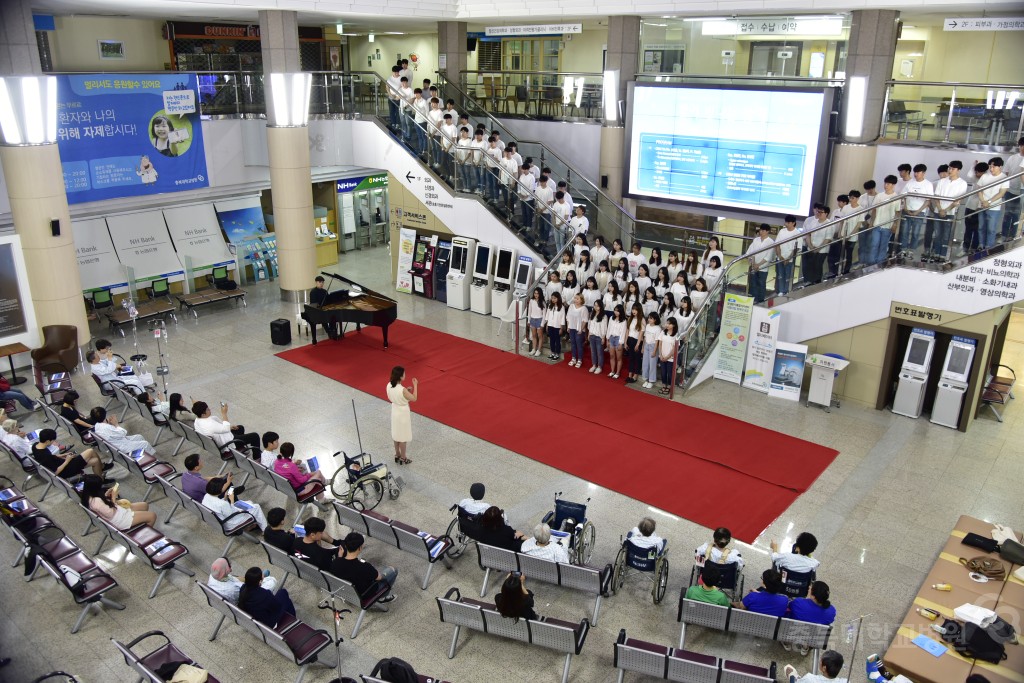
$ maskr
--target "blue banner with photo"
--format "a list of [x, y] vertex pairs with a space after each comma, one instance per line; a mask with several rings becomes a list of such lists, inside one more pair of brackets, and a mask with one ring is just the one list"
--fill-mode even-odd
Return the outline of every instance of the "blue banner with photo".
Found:
[[58, 76], [58, 143], [69, 204], [195, 189], [209, 186], [199, 113], [196, 107], [197, 80], [195, 74], [91, 74]]

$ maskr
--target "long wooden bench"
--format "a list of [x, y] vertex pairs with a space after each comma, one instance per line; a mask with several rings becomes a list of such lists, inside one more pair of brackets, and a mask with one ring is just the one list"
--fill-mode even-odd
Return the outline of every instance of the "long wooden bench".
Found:
[[623, 683], [625, 672], [635, 672], [648, 676], [680, 683], [775, 683], [778, 667], [774, 661], [766, 668], [723, 659], [714, 656], [688, 651], [626, 637], [626, 630], [622, 629], [614, 646], [614, 664], [618, 672], [617, 683]]
[[[330, 645], [334, 644], [333, 638], [323, 629], [315, 629], [292, 615], [285, 614], [275, 629], [271, 628], [257, 621], [202, 582], [197, 581], [210, 606], [222, 615], [209, 641], [213, 641], [226, 619], [230, 618], [234, 623], [262, 641], [276, 651], [295, 663], [299, 670], [295, 683], [301, 683], [309, 666], [318, 661], [319, 654]], [[325, 666], [336, 666], [337, 659], [334, 663]]]
[[448, 658], [454, 658], [462, 627], [554, 650], [566, 654], [561, 681], [567, 683], [572, 656], [580, 654], [590, 629], [590, 621], [584, 617], [578, 624], [545, 617], [535, 620], [521, 619], [517, 621], [502, 616], [494, 605], [462, 597], [457, 588], [452, 587], [443, 597], [436, 598], [442, 622], [451, 624], [455, 627]]
[[681, 625], [678, 649], [683, 650], [687, 624], [732, 633], [773, 640], [787, 644], [810, 648], [813, 652], [811, 671], [817, 671], [821, 652], [827, 648], [832, 626], [799, 621], [784, 617], [779, 617], [687, 599], [685, 599], [685, 588], [680, 592], [677, 620]]
[[198, 318], [197, 308], [211, 304], [227, 301], [235, 301], [236, 305], [240, 301], [244, 308], [246, 305], [246, 290], [239, 288], [232, 290], [221, 290], [210, 288], [187, 294], [176, 295], [180, 310], [187, 310], [194, 318]]
[[179, 507], [183, 507], [199, 517], [211, 528], [222, 533], [224, 537], [230, 539], [219, 556], [227, 558], [228, 553], [236, 540], [240, 537], [244, 537], [256, 543], [261, 541], [250, 532], [259, 528], [255, 519], [251, 513], [241, 510], [221, 520], [213, 511], [194, 500], [183, 491], [159, 475], [156, 479], [167, 497], [176, 503], [164, 522], [168, 524]]
[[[140, 677], [140, 681], [145, 680], [151, 683], [165, 683], [165, 679], [156, 674], [156, 670], [166, 664], [173, 662], [180, 662], [203, 668], [197, 661], [186, 655], [183, 651], [176, 647], [162, 631], [157, 630], [145, 633], [126, 644], [112, 638], [114, 645], [124, 657], [126, 664], [133, 669]], [[136, 653], [133, 648], [149, 638], [162, 638], [164, 642], [149, 652], [141, 655]], [[218, 679], [208, 672], [207, 677], [207, 683], [219, 683]]]
[[387, 612], [387, 607], [376, 604], [391, 591], [383, 582], [374, 583], [366, 594], [361, 595], [350, 582], [341, 579], [328, 572], [322, 571], [312, 564], [297, 556], [287, 553], [276, 547], [261, 541], [262, 546], [267, 555], [269, 564], [284, 570], [286, 573], [281, 585], [283, 586], [289, 573], [293, 573], [316, 588], [327, 593], [360, 610], [350, 637], [356, 639], [368, 609], [375, 607], [380, 611]]
[[339, 523], [353, 530], [422, 559], [428, 564], [420, 588], [426, 591], [435, 562], [439, 560], [451, 567], [446, 555], [448, 548], [452, 547], [452, 540], [446, 535], [437, 537], [374, 511], [359, 511], [336, 500], [333, 502]]
[[483, 544], [477, 542], [478, 560], [480, 568], [486, 570], [479, 597], [486, 597], [491, 570], [503, 573], [519, 571], [531, 579], [563, 587], [582, 591], [595, 596], [591, 624], [597, 626], [602, 597], [608, 593], [612, 574], [612, 564], [608, 564], [602, 569], [565, 563], [559, 563]]

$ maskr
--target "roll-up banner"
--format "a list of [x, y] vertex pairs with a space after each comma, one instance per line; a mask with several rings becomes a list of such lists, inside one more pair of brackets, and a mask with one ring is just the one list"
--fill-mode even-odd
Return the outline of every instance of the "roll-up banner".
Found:
[[170, 239], [162, 212], [158, 210], [131, 214], [125, 214], [107, 217], [107, 222], [111, 239], [122, 264], [133, 269], [136, 282], [147, 282], [155, 279], [166, 278], [171, 281], [180, 281], [184, 279], [184, 270]]
[[73, 221], [72, 226], [83, 292], [88, 293], [104, 289], [119, 290], [127, 288], [128, 284], [125, 279], [125, 272], [112, 243], [105, 218], [96, 218], [87, 220]]
[[164, 209], [163, 213], [167, 227], [180, 261], [184, 264], [186, 256], [192, 260], [193, 276], [207, 275], [216, 266], [226, 266], [230, 269], [234, 269], [236, 264], [224, 241], [216, 213], [212, 204], [207, 203]]
[[397, 291], [405, 293], [412, 293], [412, 277], [410, 273], [413, 262], [413, 253], [416, 237], [416, 231], [406, 228], [400, 228], [399, 251], [397, 266], [396, 287]]
[[741, 380], [743, 365], [745, 360], [753, 297], [726, 293], [723, 309], [720, 334], [718, 359], [714, 377], [738, 384]]
[[768, 392], [770, 376], [773, 366], [781, 315], [779, 310], [755, 307], [752, 312], [742, 386], [764, 393]]

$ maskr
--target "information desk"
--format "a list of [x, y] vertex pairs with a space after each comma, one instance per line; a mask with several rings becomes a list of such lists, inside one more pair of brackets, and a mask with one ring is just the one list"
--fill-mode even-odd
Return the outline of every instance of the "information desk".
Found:
[[[1009, 571], [1007, 580], [978, 583], [969, 578], [967, 570], [959, 562], [959, 558], [972, 558], [985, 555], [980, 549], [961, 544], [965, 535], [971, 531], [990, 539], [993, 525], [969, 516], [961, 516], [914, 600], [883, 659], [885, 665], [893, 672], [902, 674], [917, 683], [946, 683], [963, 681], [972, 673], [982, 674], [991, 683], [1024, 683], [1024, 645], [1006, 645], [1008, 659], [997, 665], [968, 659], [955, 652], [931, 627], [953, 617], [954, 608], [966, 603], [978, 604], [994, 611], [1012, 624], [1020, 624], [1024, 606], [1024, 583], [1011, 575], [1019, 566], [1002, 561]], [[911, 642], [922, 634], [948, 648], [941, 656], [935, 657]], [[941, 614], [936, 620], [930, 621], [917, 612], [919, 608], [933, 609]], [[933, 589], [932, 584], [951, 583], [952, 591], [946, 592]], [[997, 552], [988, 557], [999, 559]]]

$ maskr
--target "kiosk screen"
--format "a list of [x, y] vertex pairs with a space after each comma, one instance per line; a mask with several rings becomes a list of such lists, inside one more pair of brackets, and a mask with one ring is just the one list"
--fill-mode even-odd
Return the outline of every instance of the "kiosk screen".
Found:
[[424, 262], [426, 254], [426, 244], [423, 242], [418, 242], [415, 250], [414, 261], [420, 263]]
[[928, 352], [931, 341], [917, 338], [911, 339], [911, 347], [907, 356], [907, 363], [916, 366], [924, 366], [927, 359]]
[[476, 274], [487, 275], [489, 262], [490, 248], [481, 244], [477, 249], [476, 254], [476, 262], [474, 272]]
[[518, 264], [516, 276], [516, 284], [522, 288], [528, 285], [530, 273], [530, 264], [522, 262]]
[[971, 349], [958, 345], [953, 345], [948, 366], [948, 372], [952, 374], [961, 375], [967, 375], [972, 354]]
[[466, 269], [466, 263], [468, 255], [466, 245], [462, 244], [456, 244], [452, 250], [451, 270], [455, 272], [460, 272], [465, 273]]
[[512, 251], [501, 250], [498, 255], [498, 259], [496, 269], [496, 277], [503, 280], [507, 280], [511, 274], [512, 258]]

